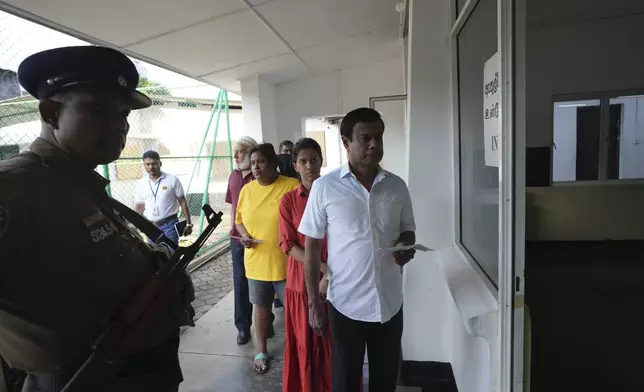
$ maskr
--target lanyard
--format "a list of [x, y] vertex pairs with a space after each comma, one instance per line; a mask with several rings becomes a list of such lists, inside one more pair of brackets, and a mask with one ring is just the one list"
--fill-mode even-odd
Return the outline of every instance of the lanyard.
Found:
[[154, 198], [154, 202], [156, 203], [157, 197], [158, 192], [161, 181], [161, 179], [159, 179], [156, 186], [156, 190], [153, 190], [153, 188], [151, 183], [149, 180], [148, 182], [150, 189]]

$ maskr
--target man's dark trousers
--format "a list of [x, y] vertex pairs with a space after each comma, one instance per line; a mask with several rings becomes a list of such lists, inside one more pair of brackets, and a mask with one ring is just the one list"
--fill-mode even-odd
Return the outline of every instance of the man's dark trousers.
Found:
[[246, 277], [244, 263], [244, 245], [232, 239], [230, 245], [233, 265], [234, 301], [235, 305], [234, 316], [235, 324], [238, 331], [242, 331], [249, 332], [252, 324], [253, 307], [249, 299], [249, 294], [248, 281]]
[[396, 388], [401, 348], [401, 340], [403, 328], [403, 316], [402, 307], [392, 319], [385, 323], [356, 321], [342, 314], [329, 303], [329, 312], [331, 349], [332, 383], [332, 392], [355, 392], [360, 390], [365, 352], [365, 346], [367, 348], [369, 367], [369, 392], [394, 392]]

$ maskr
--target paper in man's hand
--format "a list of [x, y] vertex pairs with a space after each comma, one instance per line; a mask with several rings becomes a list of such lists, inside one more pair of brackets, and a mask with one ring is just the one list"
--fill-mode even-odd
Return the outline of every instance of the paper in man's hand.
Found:
[[429, 251], [433, 251], [434, 249], [429, 248], [421, 244], [415, 244], [413, 245], [403, 246], [381, 249], [380, 248], [381, 252], [388, 253], [392, 253], [414, 249], [418, 251], [426, 252]]

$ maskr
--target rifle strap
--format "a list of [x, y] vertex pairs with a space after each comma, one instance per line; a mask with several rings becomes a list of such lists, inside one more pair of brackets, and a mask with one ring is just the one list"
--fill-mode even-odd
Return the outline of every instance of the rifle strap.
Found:
[[142, 216], [114, 198], [110, 198], [113, 208], [126, 220], [132, 224], [155, 243], [160, 243], [162, 242], [174, 249], [178, 249], [178, 245], [168, 238], [159, 228]]

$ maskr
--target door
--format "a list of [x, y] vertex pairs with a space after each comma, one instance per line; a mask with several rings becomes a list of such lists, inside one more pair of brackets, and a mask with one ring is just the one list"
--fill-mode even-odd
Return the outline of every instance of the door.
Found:
[[576, 133], [577, 137], [576, 150], [576, 181], [589, 181], [598, 179], [600, 147], [600, 135], [601, 109], [597, 106], [577, 107], [577, 126]]
[[527, 376], [524, 372], [524, 328], [528, 312], [524, 305], [525, 225], [525, 155], [526, 147], [525, 130], [525, 74], [526, 0], [497, 0], [498, 14], [498, 44], [501, 60], [501, 80], [502, 84], [501, 109], [501, 156], [499, 170], [499, 282], [498, 288], [499, 312], [499, 387], [494, 389], [504, 392], [520, 392], [525, 390]]
[[611, 104], [609, 110], [609, 123], [607, 149], [608, 149], [607, 175], [608, 179], [620, 179], [620, 154], [621, 132], [621, 125], [623, 104]]

